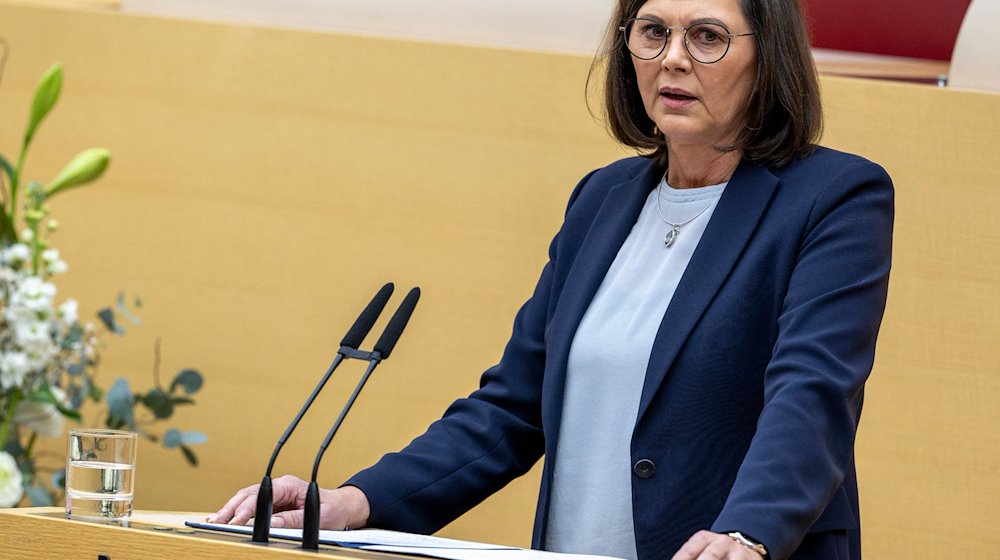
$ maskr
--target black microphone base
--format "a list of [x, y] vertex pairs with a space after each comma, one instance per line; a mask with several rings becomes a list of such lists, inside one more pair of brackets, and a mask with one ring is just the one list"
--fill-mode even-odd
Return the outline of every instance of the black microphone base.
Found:
[[270, 522], [273, 511], [273, 497], [271, 480], [271, 476], [265, 475], [262, 480], [258, 492], [252, 542], [263, 544], [269, 541]]
[[302, 548], [309, 550], [318, 550], [319, 539], [320, 509], [320, 503], [318, 483], [314, 480], [309, 484], [304, 505], [304, 515], [302, 539]]

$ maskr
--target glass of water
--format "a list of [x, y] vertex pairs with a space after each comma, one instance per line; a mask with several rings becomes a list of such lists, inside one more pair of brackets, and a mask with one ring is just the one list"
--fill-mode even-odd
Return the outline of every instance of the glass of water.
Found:
[[65, 506], [67, 515], [74, 518], [87, 519], [127, 521], [132, 512], [137, 437], [135, 432], [105, 429], [70, 429], [65, 486]]

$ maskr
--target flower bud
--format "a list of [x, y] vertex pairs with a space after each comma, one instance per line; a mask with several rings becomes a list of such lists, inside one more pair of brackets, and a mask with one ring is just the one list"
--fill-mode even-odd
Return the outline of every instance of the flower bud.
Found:
[[52, 109], [59, 97], [62, 84], [62, 66], [57, 63], [48, 69], [41, 79], [36, 89], [29, 121], [24, 140], [25, 144], [29, 143], [40, 123]]
[[110, 152], [103, 148], [90, 148], [77, 155], [47, 186], [45, 190], [46, 197], [50, 197], [60, 191], [94, 181], [102, 175], [110, 161]]

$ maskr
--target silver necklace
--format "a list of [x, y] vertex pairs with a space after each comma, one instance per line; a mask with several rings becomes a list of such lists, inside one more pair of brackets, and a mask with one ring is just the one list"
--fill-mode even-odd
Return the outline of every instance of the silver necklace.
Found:
[[665, 246], [669, 248], [673, 245], [679, 235], [681, 227], [682, 227], [692, 222], [706, 212], [712, 205], [712, 201], [694, 216], [689, 219], [679, 223], [674, 223], [667, 220], [663, 214], [661, 207], [661, 184], [657, 188], [657, 210], [661, 220], [667, 224], [671, 228], [667, 233], [664, 239]]

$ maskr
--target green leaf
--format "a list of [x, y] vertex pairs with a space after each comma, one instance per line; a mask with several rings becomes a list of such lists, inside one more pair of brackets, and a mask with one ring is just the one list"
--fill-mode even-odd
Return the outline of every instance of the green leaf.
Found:
[[181, 450], [185, 458], [190, 465], [197, 467], [198, 465], [198, 459], [196, 455], [193, 450], [186, 446], [181, 446]]
[[113, 311], [109, 308], [104, 308], [97, 312], [98, 317], [104, 325], [109, 331], [119, 335], [125, 334], [125, 332], [117, 322]]
[[45, 403], [54, 405], [59, 412], [64, 416], [78, 422], [82, 422], [82, 417], [79, 411], [68, 407], [53, 394], [48, 383], [43, 383], [40, 387], [27, 396], [27, 400], [34, 402]]
[[12, 185], [15, 181], [15, 169], [5, 157], [0, 153], [0, 170], [6, 173], [9, 181]]
[[70, 408], [79, 409], [83, 404], [85, 396], [81, 386], [71, 383], [65, 388], [70, 401]]
[[25, 494], [28, 496], [32, 506], [37, 507], [46, 507], [54, 505], [54, 498], [47, 488], [41, 485], [33, 485], [29, 486], [25, 485], [24, 488]]
[[20, 442], [17, 438], [8, 438], [7, 444], [2, 447], [2, 450], [8, 453], [13, 457], [17, 458], [25, 452]]
[[0, 204], [0, 246], [12, 244], [17, 242], [17, 237], [16, 232], [10, 218], [7, 214], [4, 208]]
[[182, 447], [188, 445], [193, 445], [207, 442], [207, 437], [204, 433], [194, 431], [186, 432], [174, 429], [170, 429], [165, 434], [163, 440], [163, 446], [169, 448]]
[[203, 377], [197, 370], [191, 369], [184, 369], [177, 374], [171, 384], [170, 391], [172, 394], [178, 386], [181, 386], [186, 394], [194, 394], [202, 388], [203, 384]]
[[70, 327], [61, 342], [60, 347], [63, 350], [69, 350], [73, 348], [73, 345], [81, 341], [84, 334], [84, 328], [78, 323], [73, 323]]
[[154, 388], [147, 393], [143, 399], [143, 404], [151, 411], [152, 411], [157, 419], [166, 419], [173, 415], [174, 404], [170, 397], [162, 391]]
[[[120, 314], [137, 326], [142, 326], [141, 320], [131, 312], [125, 302], [125, 293], [120, 291], [116, 299], [116, 306]], [[141, 301], [137, 297], [135, 301]]]
[[195, 404], [195, 400], [185, 397], [172, 397], [171, 399], [175, 406], [180, 405], [184, 405]]
[[[16, 230], [10, 216], [8, 216], [4, 207], [0, 203], [0, 244], [8, 245], [17, 242], [17, 235]], [[6, 174], [9, 180], [9, 184], [12, 185], [16, 183], [15, 178], [16, 173], [13, 167], [7, 159], [0, 153], [0, 171]]]
[[30, 142], [39, 125], [52, 109], [59, 97], [61, 89], [63, 76], [61, 64], [56, 63], [48, 69], [41, 79], [35, 91], [30, 118], [25, 134], [24, 142], [25, 146]]
[[65, 488], [65, 477], [66, 471], [63, 469], [54, 471], [51, 475], [51, 483], [54, 488], [62, 489]]
[[163, 443], [164, 447], [169, 448], [173, 448], [177, 447], [181, 445], [181, 431], [174, 429], [169, 429], [165, 434], [163, 439]]
[[89, 183], [97, 179], [104, 173], [110, 162], [110, 152], [103, 148], [90, 148], [81, 152], [70, 161], [66, 166], [45, 188], [45, 195], [47, 199], [62, 191]]
[[127, 382], [124, 378], [120, 378], [115, 381], [107, 392], [106, 398], [109, 414], [107, 424], [111, 427], [115, 428], [126, 426], [131, 430], [135, 430], [135, 423], [133, 411], [134, 401], [134, 397], [130, 390]]
[[88, 390], [88, 396], [95, 402], [100, 402], [103, 396], [103, 390], [98, 386], [91, 381], [88, 380], [89, 389]]

